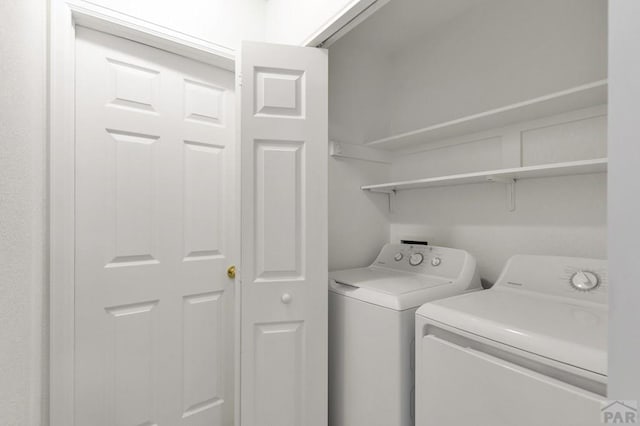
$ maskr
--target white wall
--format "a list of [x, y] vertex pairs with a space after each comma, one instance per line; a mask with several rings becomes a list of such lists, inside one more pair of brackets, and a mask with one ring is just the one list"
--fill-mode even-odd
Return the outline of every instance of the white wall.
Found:
[[638, 199], [640, 192], [640, 170], [637, 163], [640, 158], [640, 122], [638, 118], [640, 114], [640, 40], [640, 3], [636, 0], [611, 0], [609, 9], [610, 41], [609, 71], [610, 75], [609, 97], [610, 113], [609, 141], [610, 145], [609, 200], [609, 224], [610, 276], [611, 285], [610, 298], [609, 350], [609, 398], [640, 401], [640, 341], [637, 337], [637, 330], [640, 323], [640, 311], [637, 304], [640, 299], [640, 275], [638, 265], [640, 257], [640, 203]]
[[268, 42], [297, 45], [301, 45], [319, 29], [355, 5], [364, 0], [266, 0], [266, 27], [265, 38]]
[[334, 270], [350, 268], [356, 266], [364, 266], [372, 263], [382, 245], [389, 241], [388, 204], [386, 196], [362, 192], [359, 187], [374, 181], [383, 182], [389, 178], [389, 165], [366, 161], [330, 158], [329, 163], [329, 269]]
[[[353, 143], [376, 139], [521, 101], [597, 80], [606, 78], [606, 0], [550, 0], [528, 1], [496, 0], [451, 0], [450, 11], [437, 0], [393, 0], [375, 14], [330, 47], [331, 97], [341, 98], [330, 111], [331, 124]], [[415, 8], [414, 17], [398, 8]], [[408, 39], [395, 36], [397, 32], [405, 33]]]
[[94, 0], [90, 2], [151, 23], [158, 25], [216, 44], [235, 50], [239, 47], [241, 39], [259, 41], [264, 39], [266, 25], [265, 20], [266, 7], [265, 0], [186, 0], [178, 1], [136, 0]]
[[[597, 80], [606, 78], [607, 32], [606, 3], [600, 0], [543, 0], [534, 2], [502, 0], [484, 1], [467, 9], [455, 8], [433, 20], [420, 36], [405, 41], [380, 39], [379, 28], [394, 29], [392, 24], [385, 26], [381, 17], [403, 15], [388, 8], [412, 4], [412, 0], [394, 0], [367, 21], [330, 47], [330, 137], [337, 141], [358, 143], [497, 107]], [[606, 257], [606, 176], [600, 175], [521, 181], [517, 186], [517, 211], [507, 212], [504, 186], [491, 184], [400, 192], [396, 200], [395, 212], [389, 216], [389, 236], [393, 242], [408, 237], [423, 237], [433, 244], [464, 248], [474, 253], [480, 261], [482, 278], [494, 281], [509, 255], [519, 253]], [[568, 124], [550, 127], [541, 122], [527, 123], [497, 132], [463, 138], [470, 143], [399, 157], [390, 170], [392, 180], [413, 178], [606, 156], [606, 118], [603, 114], [575, 122], [567, 115]], [[351, 176], [332, 176], [332, 191], [344, 192], [363, 183], [380, 183], [385, 179], [368, 179], [354, 171]], [[505, 160], [503, 140], [517, 134], [522, 155]], [[350, 228], [351, 235], [374, 233], [380, 239], [386, 234], [382, 227], [374, 228], [363, 222]], [[340, 207], [339, 213], [332, 209], [330, 214], [346, 216], [364, 195], [355, 194]], [[339, 256], [358, 256], [362, 261], [347, 266], [365, 265], [364, 248], [351, 248], [356, 252]], [[341, 233], [333, 232], [329, 244], [339, 250], [344, 239]], [[422, 16], [414, 16], [414, 22], [419, 26]], [[386, 195], [370, 194], [384, 201]]]
[[[385, 164], [358, 160], [329, 158], [329, 269], [334, 270], [368, 265], [373, 262], [381, 246], [389, 240], [388, 197], [361, 191], [359, 186], [376, 182], [386, 182], [390, 176], [390, 166]], [[369, 137], [382, 131], [376, 118], [379, 114], [364, 115], [359, 111], [364, 107], [384, 109], [385, 93], [371, 88], [384, 87], [386, 68], [379, 65], [384, 62], [374, 49], [361, 49], [359, 40], [348, 37], [341, 40], [329, 49], [329, 139], [336, 142], [361, 143]]]
[[[399, 192], [396, 199], [396, 208], [391, 217], [391, 240], [397, 242], [404, 238], [422, 238], [433, 244], [467, 249], [477, 257], [482, 278], [494, 282], [508, 258], [514, 254], [539, 254], [606, 258], [606, 174], [596, 174], [553, 178], [523, 180], [516, 182], [516, 211], [510, 212], [507, 208], [506, 186], [498, 183], [433, 188]], [[424, 177], [489, 170], [525, 165], [533, 165], [607, 157], [607, 133], [606, 110], [603, 106], [579, 111], [492, 130], [492, 137], [487, 138], [484, 133], [469, 136], [467, 143], [449, 146], [416, 153], [398, 158], [393, 164], [391, 172], [392, 181]], [[522, 148], [517, 158], [519, 164], [506, 164], [505, 151], [511, 152], [513, 143]]]
[[329, 134], [330, 140], [351, 143], [362, 143], [379, 135], [388, 133], [388, 120], [382, 119], [388, 112], [388, 84], [391, 73], [388, 63], [388, 58], [375, 48], [373, 44], [367, 43], [367, 33], [360, 32], [357, 28], [329, 48]]
[[47, 0], [42, 0], [0, 1], [0, 15], [4, 21], [0, 29], [0, 424], [4, 426], [39, 426], [47, 416], [47, 320], [46, 216], [45, 211], [46, 189], [46, 62]]
[[606, 0], [548, 0], [526, 1], [498, 0], [483, 3], [407, 44], [389, 60], [393, 70], [390, 82], [388, 116], [379, 118], [388, 120], [390, 134], [409, 130], [457, 118], [606, 78], [606, 9]]

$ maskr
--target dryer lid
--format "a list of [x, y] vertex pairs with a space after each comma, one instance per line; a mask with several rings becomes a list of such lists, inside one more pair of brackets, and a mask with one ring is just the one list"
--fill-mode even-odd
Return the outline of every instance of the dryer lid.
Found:
[[497, 342], [605, 376], [607, 375], [607, 309], [605, 304], [590, 303], [561, 297], [554, 297], [538, 293], [500, 288], [495, 288], [487, 291], [464, 295], [425, 304], [417, 311], [417, 315], [425, 318], [432, 323], [441, 323]]

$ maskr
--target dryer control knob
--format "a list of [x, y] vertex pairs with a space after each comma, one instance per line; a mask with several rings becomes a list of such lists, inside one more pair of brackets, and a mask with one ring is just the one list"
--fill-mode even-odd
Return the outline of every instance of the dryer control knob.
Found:
[[402, 253], [400, 252], [399, 252], [394, 255], [394, 260], [397, 261], [401, 261], [403, 258], [404, 257]]
[[441, 263], [441, 258], [437, 257], [433, 257], [431, 261], [431, 265], [435, 267], [439, 266]]
[[419, 253], [415, 253], [410, 256], [409, 261], [410, 265], [414, 266], [418, 266], [419, 265], [423, 262], [424, 258], [423, 254]]
[[600, 282], [599, 278], [594, 272], [581, 270], [572, 275], [570, 281], [572, 287], [577, 290], [582, 291], [589, 291], [594, 289], [599, 286]]

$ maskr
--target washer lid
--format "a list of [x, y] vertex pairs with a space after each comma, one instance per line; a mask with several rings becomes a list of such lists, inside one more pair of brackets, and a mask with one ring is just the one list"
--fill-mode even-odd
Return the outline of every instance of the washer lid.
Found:
[[487, 291], [473, 293], [427, 303], [416, 312], [419, 316], [526, 351], [567, 364], [607, 376], [607, 310], [606, 305], [575, 300], [527, 291], [495, 288]]
[[409, 273], [377, 267], [369, 267], [331, 272], [329, 290], [335, 293], [395, 310], [404, 310], [417, 307], [426, 302], [434, 299], [459, 293], [460, 291], [453, 281], [439, 277]]
[[366, 267], [332, 272], [330, 275], [332, 279], [341, 284], [372, 290], [394, 296], [396, 296], [443, 284], [452, 281], [438, 277], [434, 277], [423, 275], [408, 273], [400, 271], [377, 267]]

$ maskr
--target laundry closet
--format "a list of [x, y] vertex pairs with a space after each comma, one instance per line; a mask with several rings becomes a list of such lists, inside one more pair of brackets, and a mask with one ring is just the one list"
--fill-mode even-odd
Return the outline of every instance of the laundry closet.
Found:
[[329, 47], [329, 137], [331, 142], [329, 168], [329, 269], [341, 269], [371, 264], [381, 244], [406, 239], [425, 240], [431, 244], [466, 249], [476, 257], [485, 286], [494, 282], [507, 258], [518, 253], [606, 258], [607, 82], [607, 3], [599, 0], [527, 1], [487, 0], [420, 1], [393, 0]]
[[[392, 0], [329, 47], [329, 256], [330, 282], [329, 311], [329, 417], [331, 425], [485, 425], [598, 424], [607, 393], [607, 308], [608, 274], [606, 260], [607, 162], [607, 3], [599, 0], [527, 1], [489, 0], [420, 1]], [[437, 294], [438, 284], [450, 291]]]

